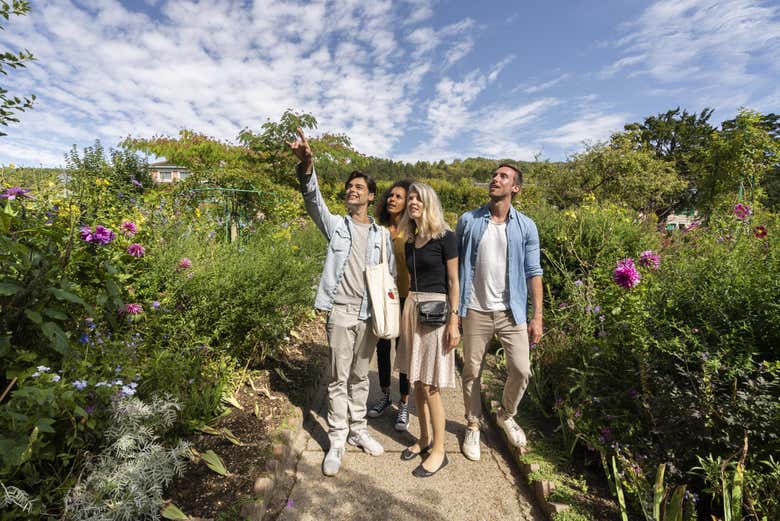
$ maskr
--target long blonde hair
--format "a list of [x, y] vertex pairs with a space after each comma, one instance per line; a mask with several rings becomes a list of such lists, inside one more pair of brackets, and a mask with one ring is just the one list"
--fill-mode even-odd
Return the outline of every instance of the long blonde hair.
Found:
[[413, 192], [417, 193], [423, 206], [419, 227], [415, 221], [409, 216], [409, 207], [408, 202], [404, 213], [399, 228], [405, 235], [408, 242], [414, 242], [415, 238], [419, 236], [426, 240], [442, 238], [446, 231], [452, 230], [444, 218], [441, 203], [435, 191], [430, 185], [419, 182], [414, 182], [410, 186], [407, 192], [407, 197]]

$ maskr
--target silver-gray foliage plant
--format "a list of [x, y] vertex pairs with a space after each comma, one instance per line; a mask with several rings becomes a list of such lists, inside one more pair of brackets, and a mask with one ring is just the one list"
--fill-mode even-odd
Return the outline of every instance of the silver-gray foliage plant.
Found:
[[0, 508], [5, 508], [11, 506], [17, 507], [18, 508], [25, 512], [31, 511], [32, 506], [32, 502], [28, 493], [16, 487], [12, 486], [6, 487], [4, 483], [0, 482], [0, 486], [2, 489], [2, 494], [0, 494]]
[[174, 477], [182, 475], [188, 460], [189, 448], [187, 442], [180, 442], [175, 448], [167, 448], [159, 443], [160, 436], [171, 428], [181, 407], [178, 402], [169, 397], [154, 399], [150, 404], [133, 397], [117, 399], [113, 404], [111, 425], [106, 432], [107, 447], [86, 468], [86, 478], [79, 481], [68, 493], [65, 499], [66, 518], [75, 521], [130, 521], [142, 519], [159, 519], [159, 510], [163, 502], [164, 489]]

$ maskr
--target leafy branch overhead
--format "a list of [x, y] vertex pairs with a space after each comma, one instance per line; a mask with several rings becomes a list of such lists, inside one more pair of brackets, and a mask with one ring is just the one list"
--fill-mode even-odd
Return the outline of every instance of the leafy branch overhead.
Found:
[[[9, 94], [8, 90], [0, 85], [0, 124], [7, 127], [9, 123], [15, 123], [19, 121], [17, 114], [31, 108], [36, 98], [34, 94], [27, 97], [21, 97]], [[25, 68], [27, 62], [35, 59], [30, 50], [24, 49], [15, 53], [7, 51], [0, 52], [0, 73], [7, 77], [9, 69]], [[0, 14], [5, 20], [9, 20], [11, 16], [24, 16], [30, 11], [29, 3], [25, 0], [15, 0], [11, 2], [0, 0]], [[0, 30], [5, 30], [5, 26], [0, 25]], [[0, 136], [6, 136], [5, 132], [0, 132]]]

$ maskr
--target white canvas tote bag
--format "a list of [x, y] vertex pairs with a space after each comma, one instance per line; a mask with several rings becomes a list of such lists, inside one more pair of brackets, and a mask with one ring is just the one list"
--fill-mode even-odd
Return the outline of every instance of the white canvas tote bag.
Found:
[[382, 227], [382, 234], [380, 263], [365, 268], [366, 284], [368, 289], [370, 302], [372, 306], [372, 314], [373, 332], [378, 338], [391, 339], [399, 336], [400, 320], [400, 298], [395, 280], [391, 274], [388, 264], [388, 257], [385, 246], [388, 232]]

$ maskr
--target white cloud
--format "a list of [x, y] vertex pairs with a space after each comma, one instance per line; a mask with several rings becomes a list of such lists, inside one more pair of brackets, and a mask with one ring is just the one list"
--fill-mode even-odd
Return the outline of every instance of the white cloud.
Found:
[[529, 87], [523, 89], [523, 92], [530, 94], [534, 94], [550, 88], [570, 78], [572, 76], [568, 73], [565, 73], [551, 80], [542, 83], [537, 85], [533, 85]]
[[[446, 42], [451, 64], [465, 56], [471, 19], [454, 23], [433, 32], [434, 48], [426, 49], [429, 31], [414, 24], [430, 19], [435, 2], [423, 0], [357, 2], [353, 0], [256, 0], [248, 5], [234, 0], [191, 1], [173, 0], [154, 2], [162, 15], [156, 20], [115, 0], [47, 0], [35, 5], [28, 16], [14, 19], [9, 30], [0, 32], [0, 46], [31, 49], [38, 59], [26, 69], [13, 72], [13, 94], [37, 93], [36, 108], [22, 115], [22, 124], [12, 126], [0, 152], [0, 160], [18, 162], [35, 157], [58, 158], [74, 143], [83, 148], [99, 137], [108, 148], [128, 135], [174, 134], [187, 127], [221, 139], [233, 139], [243, 127], [255, 128], [268, 118], [275, 119], [288, 107], [314, 113], [321, 129], [349, 134], [357, 148], [367, 154], [386, 155], [407, 128], [424, 79], [438, 67], [435, 47]], [[406, 32], [412, 42], [417, 34], [417, 46], [408, 47]]]
[[587, 142], [595, 142], [605, 140], [614, 132], [621, 130], [627, 120], [628, 114], [586, 113], [576, 119], [565, 124], [541, 138], [541, 142], [560, 146], [566, 148], [571, 148]]
[[771, 77], [764, 71], [780, 72], [780, 62], [777, 58], [780, 51], [780, 5], [766, 0], [726, 0], [715, 2], [708, 0], [660, 0], [649, 7], [633, 22], [626, 25], [627, 34], [616, 43], [623, 51], [623, 56], [602, 70], [602, 77], [611, 77], [621, 71], [630, 76], [645, 75], [662, 84], [691, 83], [708, 86], [701, 90], [704, 98], [718, 92], [716, 98], [725, 99], [722, 93], [742, 89], [749, 94], [767, 86]]

